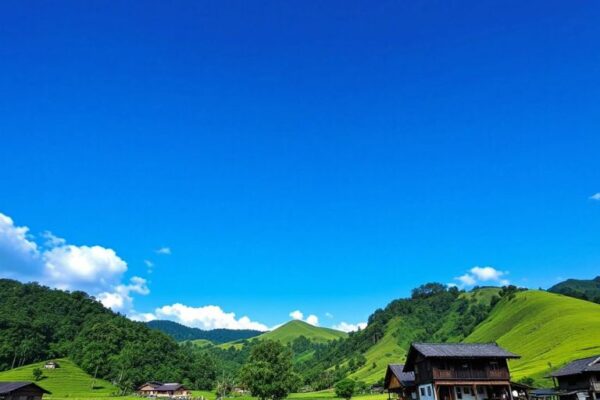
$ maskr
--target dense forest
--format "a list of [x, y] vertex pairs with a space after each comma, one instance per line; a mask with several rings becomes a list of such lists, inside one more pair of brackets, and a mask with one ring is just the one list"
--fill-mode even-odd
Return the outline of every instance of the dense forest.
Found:
[[216, 362], [211, 355], [192, 346], [182, 346], [165, 334], [148, 328], [145, 324], [132, 321], [103, 307], [98, 301], [82, 292], [68, 292], [51, 289], [34, 283], [24, 284], [11, 280], [1, 279], [0, 287], [0, 371], [30, 363], [60, 357], [69, 357], [91, 375], [112, 381], [125, 393], [146, 380], [183, 381], [192, 388], [207, 389], [213, 386], [217, 370]]
[[203, 339], [211, 341], [213, 343], [218, 344], [251, 338], [259, 335], [264, 332], [246, 329], [241, 330], [227, 329], [222, 329], [204, 330], [197, 328], [188, 327], [172, 321], [164, 320], [155, 320], [146, 323], [148, 327], [165, 333], [177, 340], [180, 341]]

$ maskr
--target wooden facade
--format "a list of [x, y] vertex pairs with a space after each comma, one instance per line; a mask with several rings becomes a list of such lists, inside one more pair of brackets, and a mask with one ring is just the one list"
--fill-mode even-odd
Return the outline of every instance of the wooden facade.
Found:
[[595, 400], [600, 399], [600, 355], [590, 357], [573, 361], [557, 371], [551, 374], [556, 383], [556, 391], [561, 400]]
[[519, 357], [493, 344], [413, 344], [409, 350], [404, 368], [405, 372], [414, 371], [416, 392], [419, 400], [513, 400], [510, 379], [510, 374], [507, 359]]

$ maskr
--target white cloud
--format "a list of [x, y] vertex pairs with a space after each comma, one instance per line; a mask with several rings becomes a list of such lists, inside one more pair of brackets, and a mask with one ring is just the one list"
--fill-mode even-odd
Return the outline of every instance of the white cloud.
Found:
[[295, 320], [303, 320], [304, 316], [302, 312], [298, 310], [294, 311], [293, 311], [288, 315]]
[[158, 249], [155, 252], [158, 254], [164, 255], [168, 255], [172, 254], [170, 247], [162, 247]]
[[475, 266], [469, 270], [469, 272], [454, 279], [460, 282], [460, 287], [470, 286], [474, 286], [480, 283], [490, 283], [502, 285], [507, 285], [511, 282], [507, 279], [503, 277], [509, 273], [498, 270], [490, 266], [481, 267]]
[[154, 267], [154, 263], [150, 260], [144, 260], [144, 264], [149, 268], [153, 268]]
[[315, 326], [319, 326], [319, 319], [316, 315], [312, 314], [306, 317], [306, 319], [305, 320], [304, 315], [300, 310], [296, 310], [291, 312], [290, 313], [289, 315], [292, 319], [296, 320], [300, 320], [308, 323]]
[[64, 289], [80, 289], [92, 292], [107, 289], [119, 283], [127, 268], [127, 264], [113, 250], [99, 246], [85, 246], [63, 245], [44, 252], [46, 281], [53, 286]]
[[166, 305], [155, 310], [154, 319], [166, 319], [175, 321], [191, 327], [195, 327], [208, 330], [209, 329], [225, 328], [230, 329], [253, 329], [263, 331], [267, 331], [268, 327], [261, 323], [250, 320], [246, 315], [236, 320], [236, 314], [232, 312], [225, 312], [218, 306], [210, 305], [199, 307], [192, 307], [178, 303], [171, 305]]
[[129, 285], [121, 284], [116, 286], [112, 292], [103, 292], [98, 295], [98, 298], [104, 306], [112, 309], [115, 311], [130, 313], [136, 313], [133, 310], [133, 299], [130, 294], [135, 293], [142, 295], [148, 295], [150, 291], [147, 285], [147, 281], [143, 278], [135, 276], [130, 279]]
[[326, 312], [325, 315], [327, 318], [332, 318], [334, 317], [333, 314], [329, 313], [331, 312]]
[[144, 295], [149, 294], [145, 279], [137, 277], [132, 278], [128, 284], [122, 284], [124, 274], [127, 270], [127, 263], [117, 255], [114, 250], [100, 246], [76, 246], [46, 230], [40, 236], [45, 240], [43, 246], [38, 246], [27, 226], [16, 226], [11, 218], [0, 212], [0, 277], [15, 279], [23, 281], [35, 281], [48, 286], [68, 290], [83, 290], [98, 297], [104, 304], [124, 313], [133, 313], [133, 300], [129, 293]]
[[307, 317], [305, 322], [306, 322], [314, 326], [319, 326], [319, 320], [317, 316], [313, 314], [312, 314]]
[[596, 193], [594, 195], [590, 196], [590, 199], [593, 200], [600, 201], [600, 192]]
[[357, 330], [361, 329], [361, 330], [366, 328], [367, 324], [366, 322], [362, 322], [355, 324], [348, 323], [344, 322], [342, 322], [338, 324], [333, 326], [332, 328], [340, 331], [347, 332], [357, 331]]

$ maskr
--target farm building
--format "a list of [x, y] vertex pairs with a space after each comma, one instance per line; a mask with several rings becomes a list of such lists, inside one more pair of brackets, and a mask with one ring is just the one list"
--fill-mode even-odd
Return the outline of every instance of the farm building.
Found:
[[49, 361], [45, 363], [44, 368], [47, 369], [54, 369], [59, 368], [59, 364], [55, 361]]
[[5, 400], [41, 400], [44, 394], [50, 394], [50, 392], [31, 382], [0, 382], [0, 399]]
[[416, 396], [419, 400], [513, 400], [510, 378], [507, 360], [520, 357], [503, 349], [494, 343], [480, 344], [467, 344], [463, 343], [445, 344], [413, 343], [409, 349], [402, 373], [414, 373], [414, 381]]
[[152, 382], [148, 382], [139, 387], [137, 391], [139, 395], [143, 396], [152, 397], [187, 397], [190, 395], [190, 391], [183, 385], [179, 383], [165, 383], [153, 381]]
[[387, 369], [384, 381], [384, 389], [388, 391], [388, 397], [391, 398], [393, 394], [400, 399], [405, 400], [416, 399], [415, 377], [414, 372], [403, 372], [404, 365], [400, 364], [390, 364]]
[[561, 400], [593, 400], [600, 399], [600, 355], [590, 357], [576, 360], [566, 365], [562, 368], [549, 375], [556, 381], [557, 393]]

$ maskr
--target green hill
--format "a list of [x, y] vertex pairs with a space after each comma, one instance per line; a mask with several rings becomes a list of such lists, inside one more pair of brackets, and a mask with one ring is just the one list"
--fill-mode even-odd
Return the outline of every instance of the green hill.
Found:
[[[386, 324], [383, 338], [378, 341], [365, 352], [366, 363], [350, 375], [352, 378], [370, 383], [374, 383], [382, 379], [388, 364], [403, 362], [411, 341], [415, 340], [422, 330], [422, 327], [416, 326], [412, 321], [399, 316], [393, 318]], [[494, 287], [487, 287], [460, 294], [458, 299], [454, 301], [450, 309], [444, 316], [442, 326], [434, 333], [432, 341], [443, 341], [458, 342], [464, 338], [464, 326], [469, 334], [478, 321], [476, 312], [480, 313], [480, 321], [487, 316], [493, 298], [498, 295], [500, 288]]]
[[32, 371], [36, 368], [40, 368], [43, 372], [43, 377], [37, 384], [52, 393], [50, 396], [44, 396], [52, 399], [71, 398], [103, 398], [108, 397], [118, 392], [118, 389], [109, 382], [99, 379], [94, 382], [94, 379], [68, 359], [57, 359], [60, 367], [56, 369], [43, 369], [44, 362], [32, 364], [6, 371], [0, 372], [0, 381], [34, 381]]
[[511, 361], [511, 370], [514, 380], [530, 376], [540, 383], [549, 383], [544, 376], [550, 371], [549, 362], [553, 369], [575, 359], [600, 353], [600, 305], [585, 301], [542, 291], [525, 291], [505, 298], [498, 303], [487, 319], [476, 328], [467, 338], [467, 342], [495, 342], [509, 350], [523, 356], [520, 360]]
[[589, 280], [568, 279], [553, 286], [547, 291], [585, 300], [589, 300], [600, 304], [600, 276], [593, 279]]
[[288, 322], [273, 330], [260, 335], [255, 339], [264, 340], [273, 340], [278, 341], [284, 344], [290, 343], [295, 339], [301, 336], [303, 336], [312, 341], [318, 343], [324, 343], [341, 338], [348, 337], [347, 333], [328, 328], [314, 326], [303, 321], [294, 320]]
[[149, 328], [160, 331], [170, 336], [174, 339], [181, 342], [183, 341], [203, 339], [217, 344], [231, 342], [251, 338], [259, 335], [264, 332], [255, 330], [241, 329], [242, 330], [230, 329], [219, 329], [205, 330], [190, 327], [168, 320], [154, 320], [145, 323]]

